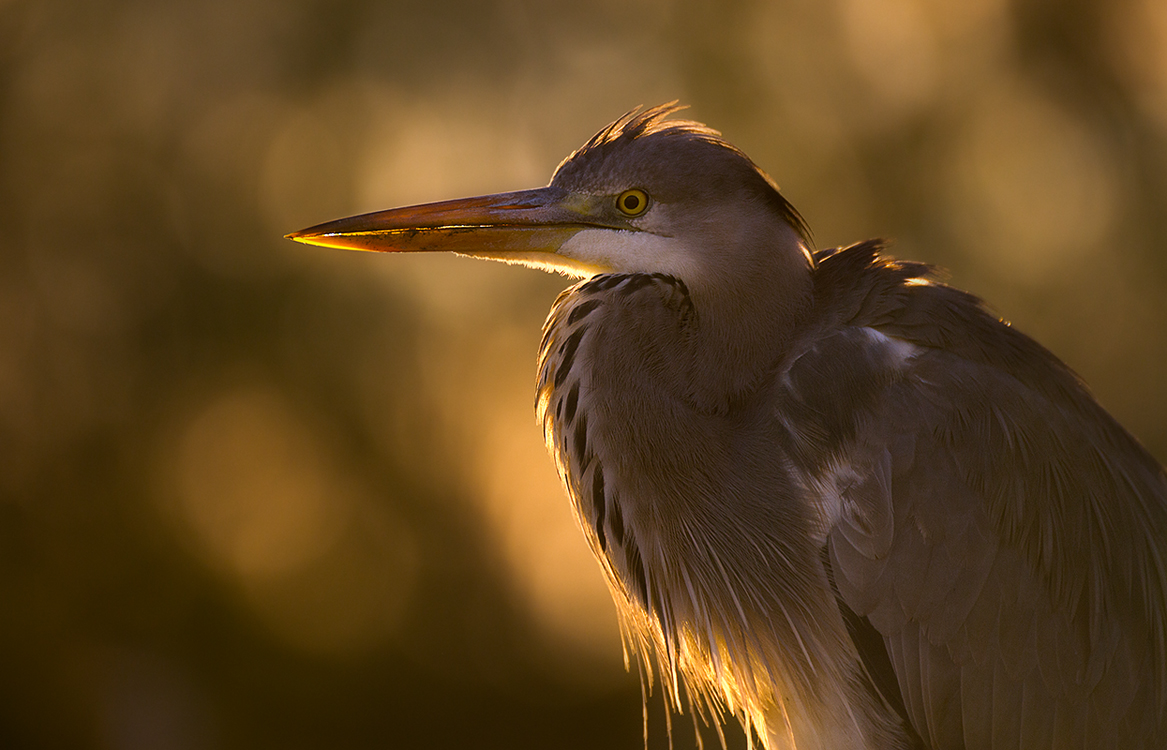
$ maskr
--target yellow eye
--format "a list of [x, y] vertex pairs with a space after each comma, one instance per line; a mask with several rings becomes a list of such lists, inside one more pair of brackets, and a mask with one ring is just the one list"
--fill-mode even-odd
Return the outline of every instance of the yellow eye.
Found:
[[616, 205], [619, 211], [625, 215], [631, 217], [639, 216], [645, 212], [649, 205], [649, 197], [643, 190], [637, 189], [630, 189], [621, 193], [616, 200]]

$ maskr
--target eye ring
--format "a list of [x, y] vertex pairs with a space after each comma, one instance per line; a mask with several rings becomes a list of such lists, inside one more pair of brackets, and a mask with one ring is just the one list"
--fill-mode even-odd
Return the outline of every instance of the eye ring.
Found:
[[645, 213], [649, 206], [650, 202], [649, 197], [646, 192], [640, 189], [634, 188], [621, 192], [616, 199], [616, 206], [619, 211], [626, 216], [631, 217], [636, 217]]

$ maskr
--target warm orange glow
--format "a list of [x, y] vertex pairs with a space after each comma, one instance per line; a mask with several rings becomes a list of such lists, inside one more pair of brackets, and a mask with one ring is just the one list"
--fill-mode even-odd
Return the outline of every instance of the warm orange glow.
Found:
[[[1160, 459], [1167, 457], [1167, 274], [1163, 154], [1167, 153], [1167, 2], [1135, 0], [1078, 4], [916, 0], [734, 3], [376, 3], [204, 0], [188, 3], [0, 2], [6, 46], [0, 156], [0, 591], [1, 699], [8, 705], [2, 741], [28, 747], [393, 747], [436, 746], [636, 747], [637, 684], [623, 673], [608, 593], [575, 525], [530, 411], [539, 325], [564, 279], [445, 255], [385, 257], [329, 251], [283, 241], [288, 231], [357, 212], [545, 185], [558, 161], [621, 111], [679, 98], [769, 172], [812, 225], [820, 248], [885, 235], [897, 255], [937, 263], [1081, 372], [1101, 399]], [[524, 720], [545, 708], [572, 731]], [[613, 688], [629, 699], [602, 703]]]
[[527, 355], [531, 342], [522, 330], [503, 326], [466, 339], [468, 332], [460, 321], [449, 321], [452, 328], [428, 339], [423, 362], [425, 378], [435, 395], [431, 405], [439, 414], [444, 444], [435, 448], [484, 521], [483, 530], [497, 550], [511, 580], [515, 595], [542, 630], [548, 642], [548, 674], [560, 680], [602, 681], [605, 673], [594, 670], [596, 660], [618, 666], [621, 654], [614, 606], [599, 569], [576, 522], [560, 481], [543, 445], [541, 430], [530, 413], [534, 363]]
[[1080, 121], [1040, 91], [1019, 82], [1005, 80], [997, 87], [978, 93], [982, 104], [962, 129], [953, 145], [952, 219], [970, 245], [979, 245], [986, 261], [1006, 275], [1039, 284], [1054, 270], [1084, 263], [1102, 250], [1120, 200], [1118, 180], [1107, 145], [1089, 124]]
[[174, 479], [180, 520], [192, 533], [213, 564], [249, 580], [278, 577], [304, 568], [328, 551], [349, 521], [349, 498], [335, 488], [338, 479], [322, 464], [322, 447], [282, 401], [270, 391], [253, 389], [224, 393], [201, 410], [186, 427], [178, 447]]
[[330, 653], [360, 652], [385, 642], [408, 605], [416, 566], [415, 546], [408, 530], [383, 503], [372, 499], [338, 470], [326, 444], [308, 428], [285, 399], [260, 384], [228, 389], [197, 407], [180, 429], [172, 453], [163, 454], [166, 476], [160, 497], [180, 536], [188, 539], [195, 551], [239, 589], [253, 611], [285, 642], [300, 649]]

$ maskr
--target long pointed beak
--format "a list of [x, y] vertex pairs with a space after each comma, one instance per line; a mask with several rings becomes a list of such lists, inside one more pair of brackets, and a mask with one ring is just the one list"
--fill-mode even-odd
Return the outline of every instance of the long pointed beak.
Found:
[[347, 249], [390, 252], [416, 252], [447, 251], [502, 260], [517, 260], [535, 253], [554, 253], [563, 243], [582, 230], [603, 226], [587, 209], [586, 198], [555, 187], [537, 189], [452, 200], [375, 212], [332, 221], [286, 235], [288, 239], [308, 244]]

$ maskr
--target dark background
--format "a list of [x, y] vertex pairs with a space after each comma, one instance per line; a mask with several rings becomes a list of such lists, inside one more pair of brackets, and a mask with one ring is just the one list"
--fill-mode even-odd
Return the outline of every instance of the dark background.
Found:
[[[533, 271], [446, 257], [390, 257], [308, 248], [280, 239], [286, 232], [360, 210], [544, 184], [560, 159], [624, 110], [679, 98], [772, 174], [815, 231], [819, 248], [886, 235], [899, 255], [936, 263], [1080, 371], [1103, 401], [1159, 458], [1167, 457], [1167, 6], [1159, 0], [890, 0], [694, 3], [634, 0], [616, 2], [215, 0], [181, 3], [0, 0], [0, 748], [641, 748], [640, 683], [624, 671], [613, 609], [566, 504], [531, 414], [535, 351], [543, 316], [564, 280]], [[667, 746], [659, 694], [650, 699], [650, 747]], [[677, 717], [677, 747], [693, 743], [688, 717]]]

